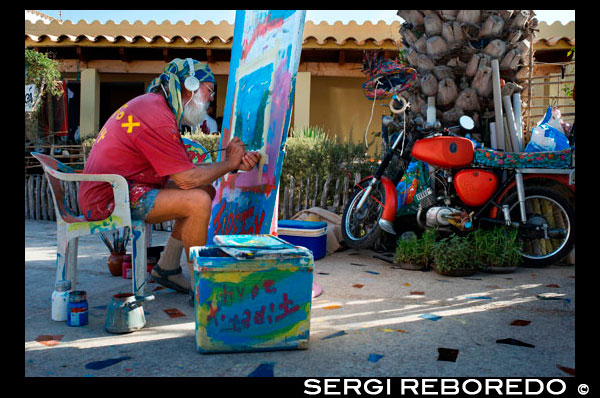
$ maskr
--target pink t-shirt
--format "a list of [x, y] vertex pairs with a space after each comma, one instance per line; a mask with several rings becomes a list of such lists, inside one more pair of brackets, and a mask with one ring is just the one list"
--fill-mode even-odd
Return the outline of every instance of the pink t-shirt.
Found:
[[[170, 175], [191, 169], [195, 166], [188, 157], [177, 126], [174, 114], [167, 104], [162, 94], [148, 93], [131, 100], [116, 111], [108, 120], [99, 133], [88, 158], [83, 173], [88, 174], [120, 174], [128, 181], [131, 203], [137, 202], [141, 196], [150, 190], [163, 188]], [[109, 216], [114, 209], [114, 196], [110, 184], [102, 182], [82, 182], [79, 189], [78, 201], [81, 212], [87, 220], [100, 220]]]

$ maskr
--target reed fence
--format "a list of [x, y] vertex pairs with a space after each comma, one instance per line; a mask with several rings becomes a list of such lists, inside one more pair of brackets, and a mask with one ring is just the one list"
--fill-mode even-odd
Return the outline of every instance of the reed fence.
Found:
[[[337, 214], [341, 215], [354, 189], [354, 185], [361, 179], [361, 174], [357, 171], [354, 175], [348, 174], [341, 176], [333, 177], [329, 174], [324, 178], [317, 176], [296, 179], [291, 175], [286, 178], [287, 184], [280, 186], [279, 197], [278, 215], [279, 219], [287, 219], [302, 210], [314, 207], [319, 207]], [[42, 174], [30, 174], [25, 176], [25, 219], [56, 221], [56, 217], [53, 197], [46, 176]], [[69, 181], [60, 181], [65, 193], [64, 200], [70, 211], [77, 216], [81, 215], [77, 201], [77, 195], [79, 187], [79, 182]], [[169, 221], [153, 225], [155, 231], [172, 231], [173, 221]]]

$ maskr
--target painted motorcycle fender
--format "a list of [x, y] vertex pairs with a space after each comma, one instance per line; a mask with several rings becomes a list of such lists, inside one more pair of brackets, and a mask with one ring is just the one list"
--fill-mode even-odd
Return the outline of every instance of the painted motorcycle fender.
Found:
[[[394, 223], [397, 209], [397, 194], [395, 186], [389, 177], [381, 176], [381, 182], [384, 186], [385, 196], [384, 209], [382, 214], [381, 219]], [[360, 181], [360, 183], [371, 180], [374, 176], [369, 176]]]
[[[569, 188], [574, 194], [575, 190], [575, 185], [570, 185], [568, 176], [560, 174], [523, 174], [523, 181], [525, 181], [534, 178], [538, 178], [549, 179], [554, 180]], [[506, 187], [504, 189], [496, 198], [495, 201], [497, 203], [501, 203], [504, 198], [512, 189], [516, 189], [516, 181], [514, 181]], [[497, 216], [498, 209], [496, 206], [492, 206], [490, 210], [489, 217], [492, 218], [496, 218]]]

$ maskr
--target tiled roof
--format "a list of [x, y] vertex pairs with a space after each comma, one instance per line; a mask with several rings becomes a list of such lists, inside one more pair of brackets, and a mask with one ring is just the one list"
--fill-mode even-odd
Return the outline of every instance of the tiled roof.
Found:
[[[175, 24], [165, 21], [160, 24], [154, 22], [144, 23], [137, 21], [132, 24], [126, 21], [117, 24], [111, 21], [105, 23], [80, 21], [74, 24], [70, 21], [45, 23], [41, 22], [33, 23], [25, 21], [25, 42], [54, 45], [68, 45], [74, 43], [81, 45], [107, 45], [130, 44], [142, 46], [165, 45], [177, 46], [230, 47], [233, 36], [234, 25], [223, 21], [217, 24], [209, 21], [203, 24], [196, 22], [186, 24], [181, 21]], [[333, 24], [323, 22], [316, 24], [307, 20], [304, 31], [304, 47], [365, 47], [374, 46], [397, 49], [400, 44], [400, 22], [388, 24], [383, 21], [374, 24], [368, 21], [362, 24], [352, 21], [346, 25], [339, 21]]]

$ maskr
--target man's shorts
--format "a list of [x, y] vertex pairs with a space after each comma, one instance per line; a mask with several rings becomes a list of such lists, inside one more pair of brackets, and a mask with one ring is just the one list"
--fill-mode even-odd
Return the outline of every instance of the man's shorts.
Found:
[[130, 203], [131, 211], [131, 215], [133, 219], [140, 220], [144, 220], [148, 214], [152, 210], [157, 194], [158, 196], [159, 190], [157, 189], [151, 189], [144, 194], [136, 201]]

